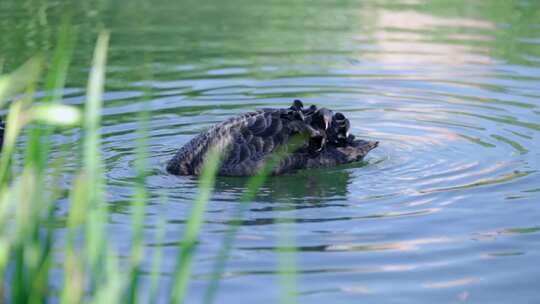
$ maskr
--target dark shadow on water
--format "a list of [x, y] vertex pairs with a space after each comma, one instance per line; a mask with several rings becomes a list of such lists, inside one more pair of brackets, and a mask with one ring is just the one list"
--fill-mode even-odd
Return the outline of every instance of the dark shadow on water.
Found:
[[[357, 167], [365, 166], [364, 162], [351, 165], [331, 168], [303, 170], [293, 174], [269, 177], [255, 197], [255, 201], [262, 202], [322, 203], [334, 201], [339, 201], [345, 199], [349, 191], [348, 187], [351, 183], [352, 175], [353, 170], [363, 170]], [[246, 189], [245, 187], [248, 180], [246, 177], [219, 177], [216, 180], [215, 189], [216, 195], [225, 194], [241, 195]]]

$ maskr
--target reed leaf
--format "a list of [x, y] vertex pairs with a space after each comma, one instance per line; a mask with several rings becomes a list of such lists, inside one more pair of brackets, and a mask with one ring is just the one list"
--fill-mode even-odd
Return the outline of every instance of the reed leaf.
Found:
[[175, 269], [171, 295], [171, 299], [172, 303], [181, 303], [185, 300], [187, 287], [191, 273], [191, 267], [195, 245], [204, 219], [204, 214], [206, 210], [206, 206], [212, 192], [220, 162], [221, 151], [214, 148], [208, 154], [199, 181], [199, 185], [198, 194], [193, 206], [190, 217], [186, 225], [179, 252]]

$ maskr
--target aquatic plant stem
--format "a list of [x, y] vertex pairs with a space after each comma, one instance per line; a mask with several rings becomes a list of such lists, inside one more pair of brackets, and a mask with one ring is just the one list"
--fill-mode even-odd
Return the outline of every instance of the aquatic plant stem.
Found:
[[160, 269], [162, 262], [163, 255], [162, 252], [162, 244], [164, 239], [165, 233], [165, 222], [163, 219], [158, 222], [157, 227], [156, 234], [155, 238], [157, 245], [154, 250], [153, 258], [152, 263], [150, 283], [149, 298], [147, 303], [153, 304], [158, 302], [158, 289], [160, 278]]
[[171, 303], [181, 303], [185, 300], [187, 287], [191, 273], [191, 267], [195, 245], [199, 234], [200, 229], [204, 220], [204, 214], [206, 210], [206, 206], [212, 192], [220, 162], [220, 157], [221, 151], [213, 148], [208, 154], [207, 158], [200, 177], [198, 194], [193, 206], [190, 217], [186, 225], [177, 259], [171, 294]]
[[83, 173], [87, 179], [88, 194], [87, 201], [88, 215], [86, 229], [86, 237], [87, 263], [91, 274], [90, 289], [93, 290], [99, 285], [108, 283], [102, 279], [105, 270], [102, 266], [107, 262], [106, 256], [107, 252], [106, 239], [107, 208], [103, 204], [104, 181], [101, 172], [102, 165], [98, 147], [100, 143], [100, 135], [98, 130], [100, 126], [101, 118], [101, 111], [103, 102], [102, 97], [104, 88], [107, 53], [109, 39], [110, 35], [105, 31], [99, 34], [95, 48], [92, 66], [90, 73], [87, 91], [87, 98], [85, 106], [84, 121], [84, 128], [85, 134], [83, 150]]
[[138, 131], [138, 139], [136, 150], [136, 164], [137, 174], [135, 182], [135, 193], [132, 199], [132, 228], [133, 226], [131, 253], [130, 266], [129, 285], [126, 296], [127, 298], [126, 303], [138, 303], [138, 287], [140, 278], [141, 264], [144, 256], [143, 237], [146, 203], [148, 196], [146, 188], [146, 175], [148, 152], [147, 148], [148, 136], [148, 124], [149, 116], [148, 109], [144, 108], [139, 116], [139, 121], [141, 125]]
[[[219, 280], [225, 268], [229, 253], [233, 245], [235, 237], [240, 226], [240, 223], [232, 223], [226, 232], [219, 252], [216, 258], [208, 285], [204, 294], [203, 303], [208, 304], [213, 303], [219, 287]], [[249, 207], [249, 203], [255, 198], [257, 191], [264, 182], [271, 169], [270, 168], [271, 164], [267, 164], [266, 170], [261, 170], [259, 174], [249, 180], [246, 192], [244, 194], [241, 198], [238, 206], [235, 210], [231, 217], [234, 219], [242, 219], [244, 214]]]
[[279, 281], [282, 292], [279, 293], [280, 297], [280, 303], [287, 304], [294, 304], [298, 303], [297, 294], [298, 294], [297, 285], [296, 247], [294, 232], [292, 229], [294, 222], [279, 221], [276, 221], [278, 232], [278, 261]]
[[237, 219], [241, 222], [231, 224], [226, 232], [221, 246], [212, 269], [211, 277], [204, 294], [203, 303], [210, 304], [214, 302], [219, 286], [219, 280], [225, 268], [226, 263], [236, 235], [245, 212], [249, 208], [249, 204], [253, 201], [259, 189], [264, 183], [272, 171], [283, 158], [287, 156], [289, 151], [293, 151], [300, 147], [306, 139], [304, 136], [298, 135], [293, 137], [288, 145], [284, 146], [270, 157], [260, 171], [254, 176], [249, 179], [246, 185], [246, 190], [240, 199], [239, 204], [232, 216], [233, 219]]

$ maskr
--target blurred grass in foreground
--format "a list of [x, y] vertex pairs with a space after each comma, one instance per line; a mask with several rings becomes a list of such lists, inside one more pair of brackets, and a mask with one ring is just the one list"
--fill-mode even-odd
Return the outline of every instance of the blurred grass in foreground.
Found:
[[[181, 303], [185, 301], [198, 237], [203, 224], [207, 203], [211, 196], [220, 160], [218, 151], [211, 152], [199, 181], [199, 190], [191, 215], [186, 224], [169, 293], [162, 297], [158, 296], [162, 255], [159, 245], [153, 259], [152, 268], [149, 272], [150, 282], [148, 298], [141, 298], [139, 290], [147, 287], [141, 285], [142, 262], [145, 258], [144, 246], [142, 237], [147, 196], [145, 181], [147, 152], [145, 140], [147, 136], [145, 126], [141, 132], [136, 155], [136, 176], [132, 201], [132, 240], [128, 267], [121, 266], [115, 249], [111, 246], [107, 235], [108, 207], [105, 198], [106, 189], [102, 169], [103, 165], [99, 151], [101, 115], [109, 34], [103, 31], [98, 37], [88, 82], [86, 103], [83, 111], [75, 107], [62, 105], [60, 101], [75, 43], [76, 32], [66, 22], [60, 32], [57, 48], [45, 79], [44, 90], [51, 94], [37, 105], [33, 103], [44, 61], [41, 57], [33, 58], [20, 68], [8, 75], [0, 77], [0, 108], [11, 98], [4, 142], [0, 156], [0, 302], [17, 303], [42, 303], [54, 298], [61, 303], [154, 303], [163, 301]], [[63, 149], [53, 162], [49, 161], [50, 143], [49, 138], [57, 127], [74, 127], [82, 128], [84, 137], [78, 158], [82, 159], [69, 193], [69, 211], [67, 215], [65, 239], [57, 240], [52, 226], [59, 220], [54, 211], [55, 204], [62, 196], [59, 183], [67, 153], [78, 153]], [[256, 176], [247, 181], [247, 190], [233, 216], [240, 223], [232, 225], [223, 240], [204, 299], [204, 303], [213, 303], [227, 259], [244, 212], [283, 153], [279, 154]], [[294, 258], [279, 249], [283, 285], [280, 300], [285, 303], [296, 303]], [[32, 126], [28, 133], [23, 169], [17, 169], [12, 164], [17, 138], [28, 124]], [[288, 235], [277, 240], [282, 249], [292, 244], [291, 231], [282, 229], [279, 233]], [[62, 267], [55, 266], [59, 244], [63, 244]], [[159, 244], [165, 230], [163, 222], [159, 227], [156, 238]], [[141, 123], [144, 127], [148, 117], [142, 114]], [[60, 289], [52, 286], [62, 281]]]

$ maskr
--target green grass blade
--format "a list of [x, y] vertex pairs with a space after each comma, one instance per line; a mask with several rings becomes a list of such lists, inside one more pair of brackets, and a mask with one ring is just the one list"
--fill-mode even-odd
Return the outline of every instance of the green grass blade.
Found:
[[[212, 272], [210, 280], [204, 294], [203, 303], [208, 304], [213, 303], [219, 287], [219, 280], [225, 268], [225, 266], [229, 253], [233, 246], [235, 237], [240, 226], [240, 223], [236, 224], [231, 224], [231, 225], [226, 232], [215, 262], [212, 268]], [[272, 168], [275, 164], [272, 162], [268, 162], [266, 166], [255, 176], [249, 179], [246, 191], [240, 199], [240, 203], [233, 213], [232, 218], [237, 219], [242, 219], [244, 214], [249, 207], [249, 203], [254, 199], [258, 189], [260, 188], [270, 173]]]
[[[67, 77], [68, 69], [72, 58], [72, 54], [75, 46], [76, 35], [69, 21], [69, 17], [64, 17], [59, 33], [59, 37], [55, 49], [51, 63], [48, 68], [46, 76], [44, 90], [47, 95], [42, 102], [47, 103], [58, 103], [61, 99]], [[34, 163], [37, 168], [41, 173], [45, 167], [49, 158], [50, 144], [50, 137], [53, 131], [51, 126], [30, 129], [29, 139], [27, 143], [26, 158], [25, 163]], [[50, 113], [51, 115], [44, 116], [50, 119], [62, 117], [60, 113]]]
[[107, 207], [103, 203], [103, 197], [104, 185], [102, 174], [102, 165], [99, 151], [100, 137], [99, 130], [101, 119], [101, 113], [103, 101], [102, 97], [104, 88], [107, 53], [109, 38], [109, 32], [101, 32], [98, 37], [94, 53], [92, 67], [90, 73], [87, 91], [87, 98], [85, 106], [84, 125], [85, 136], [84, 140], [83, 157], [83, 172], [87, 177], [89, 190], [88, 191], [88, 214], [86, 230], [86, 255], [90, 275], [91, 273], [90, 288], [91, 292], [99, 293], [100, 286], [105, 286], [110, 283], [106, 279], [106, 271], [102, 266], [109, 263], [107, 256], [108, 251], [106, 241], [106, 226], [108, 215]]
[[[277, 151], [268, 159], [262, 169], [254, 176], [249, 179], [246, 185], [246, 190], [240, 199], [240, 203], [232, 216], [233, 219], [242, 219], [246, 211], [249, 207], [249, 203], [253, 201], [259, 189], [264, 183], [274, 168], [278, 165], [280, 161], [288, 155], [289, 151], [293, 151], [300, 147], [306, 140], [305, 136], [299, 135], [290, 139], [290, 143]], [[219, 281], [224, 270], [229, 253], [232, 248], [236, 234], [242, 222], [230, 225], [226, 232], [215, 262], [212, 268], [212, 272], [210, 280], [204, 294], [203, 303], [210, 304], [214, 302], [219, 286]]]
[[17, 101], [11, 104], [9, 113], [7, 118], [3, 144], [2, 151], [0, 154], [0, 185], [7, 186], [9, 170], [10, 166], [10, 161], [13, 153], [15, 149], [15, 145], [17, 137], [25, 123], [23, 115], [23, 105], [22, 101]]
[[64, 264], [64, 283], [61, 296], [61, 304], [79, 303], [83, 297], [84, 289], [84, 283], [83, 262], [79, 256], [75, 253], [75, 240], [77, 233], [77, 228], [86, 222], [86, 217], [88, 210], [88, 199], [89, 192], [88, 181], [85, 174], [79, 174], [75, 179], [70, 194], [70, 206], [67, 221], [67, 237], [65, 249], [66, 260]]
[[[16, 204], [14, 199], [12, 198], [13, 194], [11, 190], [6, 186], [0, 185], [0, 231], [3, 233], [0, 233], [0, 284], [3, 283], [4, 271], [9, 259], [9, 255], [11, 247], [12, 234], [9, 229], [8, 222], [12, 217], [13, 209]], [[18, 184], [21, 182], [19, 178], [12, 187], [13, 188], [21, 187]], [[4, 287], [0, 287], [1, 290]]]
[[220, 161], [220, 152], [216, 149], [212, 149], [208, 154], [199, 182], [199, 188], [197, 198], [193, 205], [191, 215], [186, 225], [184, 234], [177, 259], [171, 295], [171, 303], [182, 303], [185, 299], [187, 287], [191, 273], [191, 266], [195, 244], [197, 240], [201, 226], [204, 220], [204, 214], [206, 210], [206, 206], [212, 192]]
[[66, 127], [75, 126], [79, 125], [82, 119], [81, 114], [78, 108], [71, 106], [59, 104], [46, 104], [42, 105], [36, 105], [31, 108], [27, 110], [27, 116], [29, 120], [40, 123], [49, 125]]
[[69, 67], [72, 59], [77, 39], [77, 32], [75, 27], [71, 25], [71, 15], [64, 15], [62, 22], [58, 39], [50, 68], [45, 81], [45, 89], [50, 95], [44, 101], [52, 102], [56, 102], [60, 100], [65, 86]]
[[107, 32], [101, 32], [98, 37], [94, 53], [93, 61], [87, 88], [87, 100], [85, 105], [84, 126], [85, 135], [84, 146], [84, 168], [87, 174], [90, 182], [98, 180], [101, 166], [99, 158], [98, 146], [100, 141], [99, 129], [101, 122], [101, 112], [103, 104], [102, 96], [104, 88], [107, 53], [108, 45], [110, 34]]
[[28, 61], [22, 66], [15, 71], [8, 75], [0, 76], [0, 108], [3, 108], [7, 98], [21, 92], [30, 85], [36, 82], [38, 78], [40, 73], [43, 60], [41, 57], [37, 56]]
[[298, 296], [297, 281], [296, 250], [296, 244], [292, 227], [295, 223], [288, 223], [277, 221], [278, 231], [278, 244], [277, 248], [278, 258], [278, 264], [279, 282], [281, 290], [280, 294], [280, 303], [285, 304], [293, 304], [298, 303], [297, 294]]
[[155, 240], [156, 240], [157, 245], [154, 250], [150, 282], [149, 299], [148, 303], [152, 304], [157, 303], [158, 290], [160, 275], [161, 264], [162, 258], [162, 244], [164, 240], [165, 232], [165, 220], [160, 220], [157, 227], [156, 236]]
[[139, 121], [141, 126], [138, 132], [138, 141], [136, 151], [136, 166], [137, 174], [135, 184], [135, 195], [132, 200], [133, 211], [132, 220], [132, 241], [130, 263], [130, 281], [127, 293], [127, 298], [126, 303], [137, 303], [137, 294], [141, 269], [141, 264], [144, 254], [143, 240], [142, 240], [144, 224], [146, 203], [148, 196], [146, 189], [146, 176], [148, 152], [147, 150], [148, 132], [148, 121], [149, 117], [147, 109], [142, 109]]
[[6, 186], [11, 157], [15, 149], [16, 138], [25, 124], [28, 122], [29, 118], [24, 115], [25, 104], [31, 103], [31, 99], [34, 94], [33, 88], [38, 79], [42, 64], [42, 57], [36, 56], [28, 61], [21, 67], [11, 74], [0, 77], [0, 109], [8, 97], [21, 92], [26, 89], [28, 98], [19, 100], [12, 103], [7, 119], [3, 146], [0, 155], [0, 187]]
[[122, 273], [118, 267], [119, 264], [117, 256], [112, 251], [105, 254], [104, 264], [100, 266], [104, 268], [105, 277], [107, 278], [106, 282], [103, 282], [95, 292], [95, 296], [92, 300], [87, 302], [92, 304], [115, 303], [122, 303], [121, 299], [122, 297], [122, 291], [124, 284], [124, 277], [121, 275]]
[[27, 189], [33, 189], [36, 185], [36, 177], [30, 168], [25, 168], [20, 176], [9, 190], [7, 199], [12, 201], [11, 203], [14, 208], [10, 216], [13, 220], [9, 228], [11, 235], [9, 239], [11, 250], [9, 263], [12, 273], [9, 284], [6, 286], [11, 288], [11, 296], [14, 302], [21, 302], [28, 303], [31, 292], [32, 281], [35, 277], [33, 274], [40, 255], [38, 244], [33, 241], [33, 233], [37, 224], [34, 218], [36, 213], [32, 206], [32, 201], [35, 194]]

